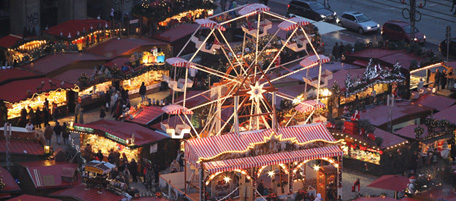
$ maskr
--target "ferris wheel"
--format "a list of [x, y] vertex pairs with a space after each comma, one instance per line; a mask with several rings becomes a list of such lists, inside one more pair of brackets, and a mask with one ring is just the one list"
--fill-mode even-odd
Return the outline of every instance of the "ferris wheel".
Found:
[[[286, 18], [270, 11], [270, 8], [262, 4], [255, 3], [242, 6], [205, 19], [198, 19], [194, 22], [200, 25], [176, 57], [166, 59], [167, 63], [174, 67], [174, 76], [164, 77], [172, 91], [183, 93], [183, 100], [176, 102], [173, 94], [173, 105], [179, 105], [167, 114], [178, 114], [183, 125], [173, 125], [176, 127], [183, 126], [186, 133], [179, 132], [170, 125], [163, 126], [177, 138], [182, 138], [184, 134], [191, 133], [193, 137], [204, 137], [222, 134], [226, 132], [236, 132], [256, 130], [267, 128], [276, 128], [278, 124], [275, 115], [276, 96], [293, 101], [292, 97], [277, 93], [277, 89], [273, 84], [295, 73], [315, 67], [319, 67], [316, 102], [319, 103], [320, 80], [322, 63], [328, 62], [329, 58], [323, 55], [319, 55], [311, 41], [312, 37], [305, 28], [311, 23], [303, 18], [296, 17]], [[305, 51], [307, 55], [299, 59], [301, 68], [282, 74], [273, 73], [280, 67], [280, 54], [286, 48], [294, 52]], [[194, 84], [189, 77], [189, 71], [196, 70], [218, 78], [217, 82], [211, 84], [210, 89], [195, 95], [188, 96], [188, 91]], [[193, 60], [199, 56], [203, 59], [220, 54], [226, 62], [225, 68], [220, 70]], [[233, 31], [227, 27], [234, 25], [243, 32], [242, 40], [234, 41], [227, 37], [229, 31]], [[202, 124], [198, 129], [193, 126], [190, 114], [197, 110], [203, 110]], [[202, 104], [189, 108], [187, 103], [192, 99], [205, 94], [209, 94], [208, 101]], [[184, 59], [179, 56], [191, 41], [195, 44], [196, 50], [189, 59]], [[227, 16], [235, 12], [239, 13], [232, 18], [219, 23], [216, 18], [223, 16]], [[306, 104], [306, 110], [313, 111], [317, 109], [316, 105]]]

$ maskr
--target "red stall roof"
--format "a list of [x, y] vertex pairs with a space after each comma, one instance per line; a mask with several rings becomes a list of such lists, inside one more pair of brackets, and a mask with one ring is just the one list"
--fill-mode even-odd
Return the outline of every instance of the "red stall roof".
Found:
[[144, 126], [149, 124], [151, 122], [159, 117], [164, 113], [161, 107], [153, 106], [144, 106], [146, 107], [142, 107], [142, 111], [132, 119], [127, 119], [127, 121], [139, 124]]
[[92, 122], [88, 124], [74, 124], [77, 126], [85, 127], [94, 129], [109, 133], [122, 139], [127, 139], [131, 138], [131, 134], [135, 134], [135, 145], [139, 146], [158, 141], [169, 137], [134, 123], [129, 123], [120, 121], [108, 120], [100, 120], [98, 121]]
[[[3, 93], [0, 93], [0, 99], [2, 99], [12, 103], [19, 102], [19, 101], [27, 99], [27, 91], [30, 90], [32, 94], [37, 93], [42, 93], [37, 91], [37, 87], [41, 86], [42, 82], [45, 82], [43, 87], [42, 92], [50, 91], [54, 90], [58, 88], [66, 89], [73, 88], [75, 85], [55, 79], [43, 77], [39, 78], [24, 80], [20, 80], [8, 83], [0, 86], [0, 91]], [[57, 88], [51, 88], [49, 83], [49, 79], [55, 84]], [[63, 86], [62, 83], [63, 82]]]
[[[186, 96], [186, 108], [190, 109], [194, 107], [198, 106], [206, 102], [207, 102], [211, 101], [210, 96], [210, 91], [205, 92], [207, 93], [202, 93], [205, 91], [187, 91]], [[182, 105], [184, 104], [180, 101], [183, 101], [183, 95], [182, 95], [175, 99], [175, 103], [180, 103], [178, 104]], [[193, 98], [191, 97], [201, 93], [203, 94], [197, 96]]]
[[0, 166], [0, 175], [3, 179], [3, 181], [6, 185], [5, 188], [1, 189], [0, 190], [0, 194], [5, 193], [16, 193], [20, 191], [21, 191], [21, 189], [18, 185], [15, 180], [12, 176], [7, 170]]
[[423, 60], [423, 58], [417, 56], [411, 53], [408, 53], [404, 50], [393, 50], [378, 48], [370, 48], [368, 49], [351, 54], [348, 56], [360, 57], [368, 59], [373, 58], [379, 59], [383, 61], [387, 62], [391, 64], [395, 64], [398, 61], [401, 66], [401, 67], [408, 70], [410, 65], [411, 60], [416, 60], [419, 62]]
[[334, 82], [336, 81], [342, 90], [345, 90], [345, 84], [344, 84], [348, 73], [353, 78], [359, 77], [362, 78], [363, 74], [365, 70], [364, 68], [355, 68], [353, 69], [344, 69], [333, 73], [333, 78], [329, 80], [328, 81], [328, 87], [332, 87]]
[[383, 141], [380, 147], [382, 149], [384, 149], [390, 146], [398, 145], [399, 144], [407, 141], [406, 139], [399, 137], [391, 133], [378, 128], [376, 128], [374, 132], [374, 134], [376, 137], [380, 137], [384, 140]]
[[20, 165], [24, 167], [27, 171], [34, 184], [35, 188], [40, 189], [50, 188], [69, 187], [75, 184], [74, 183], [64, 182], [61, 178], [63, 174], [63, 168], [72, 168], [76, 169], [78, 164], [70, 164], [67, 162], [56, 162], [52, 160], [47, 160], [45, 161], [38, 161], [21, 163]]
[[112, 193], [109, 191], [105, 190], [104, 189], [103, 194], [100, 195], [97, 188], [92, 188], [89, 190], [85, 190], [87, 185], [79, 184], [70, 188], [64, 189], [50, 194], [50, 196], [57, 197], [61, 197], [63, 198], [68, 197], [72, 198], [76, 200], [92, 201], [97, 200], [111, 200], [113, 201], [120, 200], [125, 197]]
[[60, 199], [56, 199], [52, 198], [43, 197], [31, 195], [23, 194], [23, 195], [10, 199], [6, 200], [9, 201], [61, 201]]
[[[108, 21], [99, 19], [80, 19], [78, 20], [70, 20], [49, 28], [45, 33], [47, 33], [56, 36], [60, 36], [61, 31], [63, 33], [63, 37], [67, 38], [70, 33], [73, 40], [77, 35], [78, 30], [79, 31], [81, 36], [85, 27], [86, 33], [90, 33], [96, 30], [99, 24], [103, 27], [105, 27], [106, 23], [110, 28], [110, 24]], [[89, 31], [91, 26], [93, 27], [93, 31]]]
[[395, 132], [397, 134], [411, 139], [415, 139], [416, 138], [416, 134], [414, 130], [418, 126], [424, 129], [422, 136], [424, 138], [429, 135], [428, 128], [426, 125], [422, 124], [423, 125], [411, 125], [404, 127], [399, 130]]
[[456, 100], [445, 96], [436, 95], [432, 94], [425, 94], [423, 95], [415, 101], [415, 103], [429, 107], [433, 108], [439, 111], [440, 111], [449, 107], [455, 103], [456, 103]]
[[11, 34], [8, 35], [4, 37], [0, 38], [0, 47], [9, 48], [11, 47], [19, 41], [22, 40], [22, 36]]
[[[393, 121], [410, 116], [417, 115], [421, 113], [428, 112], [432, 111], [432, 108], [421, 105], [415, 103], [405, 102], [395, 102], [394, 106], [392, 110]], [[369, 119], [372, 125], [377, 126], [385, 125], [388, 121], [387, 117], [388, 115], [388, 106], [384, 105], [380, 105], [373, 108], [367, 109], [364, 111], [360, 111], [360, 115], [362, 119]]]
[[116, 64], [118, 68], [119, 67], [130, 61], [128, 57], [120, 57], [115, 59], [114, 59], [110, 61], [103, 65], [106, 65], [104, 66], [114, 67]]
[[456, 124], [456, 105], [454, 105], [450, 107], [442, 110], [439, 112], [434, 114], [433, 117], [435, 119], [436, 119], [440, 120], [445, 119], [451, 122], [452, 123]]
[[73, 63], [83, 61], [88, 61], [107, 60], [105, 59], [107, 58], [96, 55], [88, 53], [62, 53], [60, 54], [48, 55], [33, 62], [22, 67], [45, 75], [62, 68]]
[[[17, 140], [11, 139], [10, 142], [10, 153], [15, 154], [37, 155], [43, 155], [44, 153], [44, 146], [39, 142], [31, 141]], [[6, 152], [6, 150], [5, 146], [0, 146], [0, 153], [2, 153]], [[5, 139], [0, 139], [0, 144], [4, 145], [6, 143]]]
[[33, 72], [24, 70], [11, 68], [12, 69], [8, 69], [0, 70], [0, 85], [5, 84], [12, 81], [21, 79], [25, 79], [32, 78], [40, 77], [42, 76], [38, 74]]
[[161, 33], [154, 35], [154, 38], [168, 42], [173, 42], [177, 40], [185, 37], [189, 35], [193, 34], [198, 27], [200, 25], [194, 24], [181, 24], [177, 26]]
[[89, 77], [91, 75], [94, 70], [92, 69], [70, 69], [72, 70], [65, 71], [65, 72], [53, 77], [54, 78], [60, 80], [64, 80], [69, 83], [78, 85], [80, 84], [78, 80], [82, 73], [86, 73]]
[[[200, 160], [212, 158], [222, 153], [241, 151], [245, 151], [253, 144], [264, 142], [266, 138], [270, 137], [273, 131], [271, 128], [262, 130], [243, 132], [240, 135], [233, 133], [222, 135], [203, 138], [191, 139], [186, 141], [185, 150], [185, 156], [186, 160], [195, 165], [201, 165], [197, 163]], [[314, 141], [318, 141], [337, 142], [324, 125], [320, 123], [310, 124], [279, 128], [276, 135], [280, 135], [282, 140], [288, 139], [302, 143]]]
[[145, 46], [158, 46], [167, 45], [168, 43], [152, 39], [146, 38], [125, 38], [120, 40], [113, 38], [98, 45], [93, 47], [86, 50], [86, 52], [105, 57], [110, 58], [114, 58], [122, 55], [123, 56], [130, 55], [135, 52], [140, 50], [138, 49]]

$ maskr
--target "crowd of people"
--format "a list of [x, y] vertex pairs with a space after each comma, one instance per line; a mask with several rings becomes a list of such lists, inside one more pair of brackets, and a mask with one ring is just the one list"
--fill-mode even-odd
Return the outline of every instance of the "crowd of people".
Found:
[[56, 103], [50, 103], [46, 97], [42, 107], [39, 107], [34, 110], [31, 106], [25, 107], [21, 109], [21, 115], [16, 125], [19, 127], [24, 127], [30, 122], [33, 126], [34, 127], [30, 130], [34, 130], [37, 128], [47, 127], [45, 126], [50, 123], [49, 122], [53, 120], [57, 122], [59, 117], [61, 116], [61, 108], [58, 107]]
[[452, 68], [450, 68], [447, 73], [446, 69], [443, 69], [441, 73], [439, 70], [440, 69], [436, 69], [434, 76], [434, 89], [435, 87], [438, 92], [441, 89], [446, 89], [446, 88], [450, 90], [454, 88], [455, 80], [455, 76]]

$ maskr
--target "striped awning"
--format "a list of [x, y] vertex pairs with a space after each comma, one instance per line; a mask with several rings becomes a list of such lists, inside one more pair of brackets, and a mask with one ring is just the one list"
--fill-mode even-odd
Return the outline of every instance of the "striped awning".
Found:
[[299, 104], [295, 107], [295, 111], [296, 110], [300, 112], [306, 113], [311, 111], [315, 109], [321, 109], [325, 107], [325, 104], [319, 101], [318, 102], [315, 100], [307, 100]]
[[168, 114], [193, 114], [193, 111], [190, 110], [180, 105], [172, 104], [173, 105], [168, 105], [162, 108], [163, 111]]
[[239, 10], [238, 13], [241, 15], [252, 15], [256, 13], [257, 12], [269, 11], [270, 9], [269, 7], [263, 4], [258, 3], [254, 3], [246, 6]]
[[331, 60], [327, 57], [323, 55], [318, 55], [320, 58], [319, 60], [317, 56], [317, 55], [312, 55], [307, 57], [300, 62], [300, 65], [305, 68], [309, 67], [310, 66], [316, 66], [313, 64], [316, 64], [320, 62], [321, 60], [321, 63], [326, 63], [330, 61]]
[[174, 57], [166, 59], [166, 63], [167, 63], [175, 67], [187, 67], [189, 66], [189, 62], [186, 60], [182, 58], [178, 57]]
[[338, 146], [334, 145], [334, 146], [323, 147], [300, 150], [288, 152], [284, 152], [266, 155], [262, 155], [258, 156], [232, 159], [219, 161], [215, 161], [207, 162], [203, 163], [204, 168], [210, 174], [218, 172], [222, 172], [231, 171], [235, 169], [245, 169], [253, 167], [258, 167], [278, 164], [289, 163], [299, 161], [312, 160], [322, 158], [327, 158], [339, 156], [343, 156], [343, 152]]
[[288, 19], [290, 21], [285, 21], [281, 22], [278, 26], [281, 30], [288, 31], [292, 30], [298, 27], [299, 26], [304, 26], [309, 24], [310, 22], [303, 18], [297, 17], [293, 17]]
[[[185, 157], [187, 161], [200, 168], [199, 160], [209, 160], [223, 153], [238, 152], [246, 151], [251, 145], [268, 141], [273, 131], [271, 128], [262, 130], [243, 132], [238, 135], [234, 133], [231, 133], [223, 135], [187, 140], [185, 146]], [[332, 135], [323, 124], [319, 123], [300, 125], [288, 127], [279, 128], [275, 135], [280, 137], [282, 141], [286, 140], [290, 140], [301, 144], [312, 141], [323, 141], [331, 143], [336, 141]]]
[[198, 19], [194, 21], [204, 27], [211, 28], [211, 29], [215, 28], [219, 29], [223, 31], [226, 31], [226, 28], [222, 26], [221, 26], [216, 22], [212, 20], [204, 18], [205, 19]]

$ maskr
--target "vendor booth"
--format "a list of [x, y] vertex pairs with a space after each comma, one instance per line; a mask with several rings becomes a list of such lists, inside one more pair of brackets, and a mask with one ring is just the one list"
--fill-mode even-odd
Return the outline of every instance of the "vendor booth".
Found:
[[[260, 196], [275, 196], [282, 199], [289, 192], [294, 193], [302, 189], [308, 191], [309, 196], [317, 193], [326, 194], [327, 188], [317, 188], [317, 172], [323, 167], [322, 171], [328, 176], [327, 182], [333, 181], [339, 191], [341, 186], [341, 157], [343, 153], [339, 146], [341, 141], [336, 141], [322, 124], [309, 124], [292, 127], [280, 128], [276, 131], [269, 129], [229, 134], [189, 140], [185, 141], [185, 166], [184, 175], [175, 181], [171, 180], [170, 184], [185, 183], [189, 185], [173, 186], [183, 192], [193, 200], [211, 199], [222, 199], [238, 197], [242, 200]], [[325, 165], [330, 165], [334, 167], [335, 172], [331, 174]], [[265, 188], [272, 189], [266, 194], [257, 191]], [[328, 178], [335, 174], [334, 181]], [[181, 182], [182, 178], [187, 178], [185, 182]]]
[[9, 65], [17, 64], [21, 64], [32, 61], [46, 54], [44, 48], [49, 41], [35, 37], [31, 38], [25, 38], [21, 36], [10, 34], [10, 35], [0, 38], [0, 48], [3, 48], [5, 51], [6, 60]]
[[89, 143], [93, 152], [100, 150], [107, 160], [110, 150], [117, 151], [122, 155], [125, 154], [129, 161], [133, 159], [139, 162], [143, 155], [154, 153], [163, 148], [161, 141], [168, 138], [166, 135], [151, 130], [136, 124], [110, 120], [100, 120], [86, 124], [81, 124], [75, 123], [73, 127], [70, 128], [72, 132], [76, 132], [80, 134], [80, 138], [81, 150], [84, 150]]

